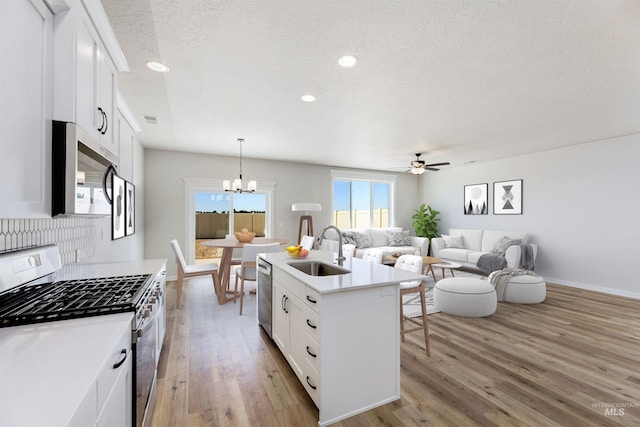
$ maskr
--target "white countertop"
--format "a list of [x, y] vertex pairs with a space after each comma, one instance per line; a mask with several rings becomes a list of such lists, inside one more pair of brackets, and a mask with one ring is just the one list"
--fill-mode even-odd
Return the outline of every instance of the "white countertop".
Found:
[[[66, 426], [95, 379], [117, 341], [125, 329], [131, 330], [133, 313], [116, 314], [12, 327], [0, 328], [0, 426], [38, 426]], [[151, 259], [139, 261], [68, 265], [53, 274], [53, 280], [62, 280], [142, 274], [157, 274], [165, 263], [167, 259]]]
[[0, 328], [0, 425], [13, 427], [66, 426], [96, 378], [124, 330], [131, 329], [132, 312], [118, 314], [4, 328]]
[[372, 263], [356, 258], [347, 258], [341, 266], [351, 272], [345, 274], [329, 276], [310, 276], [290, 266], [291, 263], [295, 263], [311, 261], [320, 261], [330, 264], [334, 264], [335, 254], [329, 251], [317, 250], [312, 250], [307, 258], [301, 259], [292, 258], [285, 252], [263, 254], [259, 256], [322, 294], [375, 286], [382, 286], [406, 281], [423, 280], [427, 276], [379, 264]]

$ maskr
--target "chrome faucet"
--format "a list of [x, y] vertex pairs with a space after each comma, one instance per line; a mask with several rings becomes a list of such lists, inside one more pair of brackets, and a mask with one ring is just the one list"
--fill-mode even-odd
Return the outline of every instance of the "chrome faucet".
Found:
[[346, 258], [343, 255], [343, 245], [342, 234], [340, 230], [336, 226], [330, 225], [325, 228], [321, 233], [317, 242], [317, 246], [319, 247], [323, 241], [325, 232], [329, 229], [333, 229], [337, 231], [339, 241], [338, 254], [337, 262], [339, 266], [343, 266], [343, 262]]

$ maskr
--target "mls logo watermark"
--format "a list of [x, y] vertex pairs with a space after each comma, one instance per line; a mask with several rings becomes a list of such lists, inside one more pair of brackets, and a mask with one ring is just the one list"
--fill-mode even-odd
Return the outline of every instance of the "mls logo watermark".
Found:
[[617, 408], [613, 407], [615, 408], [605, 408], [604, 415], [607, 416], [623, 416], [625, 411], [625, 408]]
[[608, 417], [621, 417], [625, 415], [625, 411], [627, 411], [631, 408], [640, 408], [640, 403], [622, 402], [596, 402], [591, 404], [593, 408], [600, 408], [604, 409], [604, 415]]

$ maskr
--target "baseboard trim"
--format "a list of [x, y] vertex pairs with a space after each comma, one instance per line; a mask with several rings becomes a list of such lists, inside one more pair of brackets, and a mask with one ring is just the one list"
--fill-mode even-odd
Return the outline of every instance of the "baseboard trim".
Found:
[[552, 283], [565, 286], [609, 294], [619, 296], [631, 298], [636, 299], [640, 299], [640, 292], [635, 292], [617, 289], [613, 288], [590, 285], [587, 284], [569, 281], [557, 278], [549, 277], [544, 276], [546, 282]]

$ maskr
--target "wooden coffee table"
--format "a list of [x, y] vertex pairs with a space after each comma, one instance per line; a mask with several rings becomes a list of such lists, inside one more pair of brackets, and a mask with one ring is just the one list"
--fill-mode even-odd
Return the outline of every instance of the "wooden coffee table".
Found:
[[438, 258], [430, 256], [422, 256], [423, 260], [423, 265], [425, 269], [424, 274], [428, 274], [430, 271], [435, 283], [437, 280], [433, 269], [433, 265], [443, 262]]
[[442, 278], [445, 278], [445, 269], [449, 269], [452, 277], [455, 277], [454, 272], [454, 270], [456, 270], [462, 267], [461, 264], [456, 263], [448, 261], [442, 261], [440, 262], [432, 265], [432, 267], [441, 268], [442, 270]]

